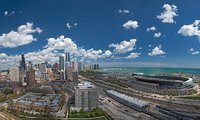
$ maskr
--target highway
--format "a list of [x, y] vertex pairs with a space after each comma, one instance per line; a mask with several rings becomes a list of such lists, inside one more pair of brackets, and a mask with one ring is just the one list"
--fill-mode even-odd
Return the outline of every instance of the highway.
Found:
[[[19, 119], [17, 117], [6, 112], [0, 111], [0, 120], [14, 120]], [[8, 105], [8, 102], [11, 100], [9, 99], [5, 101], [0, 103], [0, 108], [1, 108]]]
[[13, 115], [9, 114], [10, 113], [0, 112], [0, 120], [18, 120], [18, 118]]
[[150, 116], [140, 112], [134, 110], [119, 103], [111, 98], [106, 96], [101, 96], [100, 94], [100, 98], [99, 102], [101, 103], [99, 107], [101, 108], [109, 114], [109, 112], [111, 116], [115, 118], [113, 119], [120, 120], [138, 120], [143, 119], [145, 120], [151, 118]]
[[[62, 107], [59, 111], [54, 113], [55, 116], [57, 116], [57, 117], [63, 117], [63, 118], [66, 117], [67, 118], [68, 115], [68, 110], [67, 113], [66, 113], [67, 105], [68, 105], [68, 100], [70, 98], [70, 95], [69, 94], [64, 93], [66, 97], [64, 105]], [[66, 114], [65, 114], [66, 113]]]

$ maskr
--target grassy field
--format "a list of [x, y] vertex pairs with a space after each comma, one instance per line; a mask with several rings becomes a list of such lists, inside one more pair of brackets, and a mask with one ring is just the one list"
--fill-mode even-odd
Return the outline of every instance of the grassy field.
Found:
[[200, 96], [187, 96], [183, 97], [178, 97], [180, 98], [187, 99], [200, 100]]
[[102, 73], [97, 71], [94, 71], [89, 70], [85, 71], [79, 71], [79, 74], [84, 77], [88, 78], [92, 80], [97, 80], [101, 79], [102, 75]]
[[75, 111], [71, 111], [69, 114], [68, 118], [73, 119], [71, 118], [77, 119], [81, 119], [81, 118], [85, 119], [83, 118], [88, 119], [93, 119], [93, 118], [97, 120], [97, 119], [100, 120], [112, 120], [114, 119], [110, 116], [104, 111], [100, 108], [95, 108], [91, 111], [86, 111], [80, 110], [80, 112]]
[[104, 116], [99, 116], [99, 117], [85, 118], [68, 118], [68, 120], [109, 120]]

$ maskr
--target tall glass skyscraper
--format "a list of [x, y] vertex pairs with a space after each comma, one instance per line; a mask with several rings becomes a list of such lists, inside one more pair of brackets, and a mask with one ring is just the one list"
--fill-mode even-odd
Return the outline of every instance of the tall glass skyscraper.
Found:
[[26, 70], [25, 58], [23, 54], [21, 55], [20, 66], [20, 71], [22, 71]]
[[66, 62], [70, 62], [70, 54], [71, 53], [67, 52], [65, 54], [65, 60]]
[[61, 56], [60, 54], [59, 59], [59, 70], [62, 71], [60, 70], [65, 70], [64, 67], [65, 69], [65, 65], [64, 56]]
[[60, 55], [59, 58], [59, 68], [60, 76], [60, 80], [65, 80], [65, 74], [66, 76], [65, 71], [65, 61], [64, 56]]

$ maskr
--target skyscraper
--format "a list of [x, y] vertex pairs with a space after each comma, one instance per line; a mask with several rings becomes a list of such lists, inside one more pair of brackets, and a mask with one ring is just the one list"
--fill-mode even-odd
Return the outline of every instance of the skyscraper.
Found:
[[31, 61], [30, 60], [26, 66], [26, 70], [32, 70], [33, 69], [33, 65]]
[[56, 63], [53, 65], [53, 69], [54, 73], [57, 73], [59, 69], [59, 67], [58, 63]]
[[60, 80], [65, 80], [65, 73], [62, 69], [60, 72]]
[[97, 71], [99, 68], [99, 64], [96, 64]]
[[73, 81], [76, 81], [77, 83], [78, 79], [78, 71], [74, 71], [76, 72], [73, 72]]
[[78, 70], [80, 71], [84, 69], [84, 65], [83, 62], [78, 62]]
[[94, 68], [93, 64], [89, 66], [90, 70], [93, 70]]
[[61, 80], [65, 80], [66, 76], [65, 78], [66, 75], [65, 72], [65, 63], [64, 56], [61, 56], [60, 54], [59, 59], [59, 66], [60, 78]]
[[25, 58], [23, 54], [21, 56], [20, 67], [20, 71], [22, 71], [26, 70]]
[[71, 67], [67, 67], [66, 71], [67, 75], [67, 80], [73, 81], [73, 68]]
[[17, 67], [12, 67], [10, 70], [9, 76], [10, 74], [10, 80], [13, 82], [19, 82], [19, 68]]
[[94, 71], [95, 70], [97, 70], [97, 65], [95, 63], [93, 66]]
[[38, 67], [42, 74], [43, 73], [47, 73], [47, 64], [45, 63], [41, 63], [41, 65], [40, 63]]
[[70, 54], [71, 53], [67, 52], [65, 54], [65, 60], [66, 62], [70, 62]]
[[60, 55], [59, 58], [59, 70], [62, 71], [60, 70], [65, 70], [64, 67], [65, 69], [65, 64], [64, 57]]
[[28, 70], [30, 71], [26, 71], [27, 85], [27, 86], [31, 88], [35, 86], [36, 85], [35, 74], [35, 70]]
[[99, 64], [94, 64], [93, 66], [93, 70], [98, 70], [99, 68]]
[[76, 61], [71, 61], [71, 65], [73, 69], [73, 71], [78, 71], [78, 66]]

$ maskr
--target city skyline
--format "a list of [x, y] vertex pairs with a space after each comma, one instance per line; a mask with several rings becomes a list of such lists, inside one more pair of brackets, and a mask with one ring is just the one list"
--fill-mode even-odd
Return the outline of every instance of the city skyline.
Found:
[[0, 69], [5, 69], [19, 65], [19, 61], [21, 58], [21, 54], [24, 54], [27, 62], [32, 61], [36, 63], [48, 62], [53, 63], [58, 62], [58, 56], [67, 52], [71, 53], [71, 58], [88, 63], [101, 63], [101, 66], [132, 67], [186, 67], [199, 68], [200, 66], [198, 61], [199, 57], [200, 33], [199, 26], [200, 22], [198, 14], [199, 9], [198, 5], [199, 1], [196, 0], [192, 2], [188, 0], [186, 1], [143, 1], [139, 0], [129, 1], [63, 1], [65, 0], [57, 1], [46, 1], [48, 0], [40, 1], [4, 1], [0, 0], [0, 27], [1, 25], [0, 34]]

